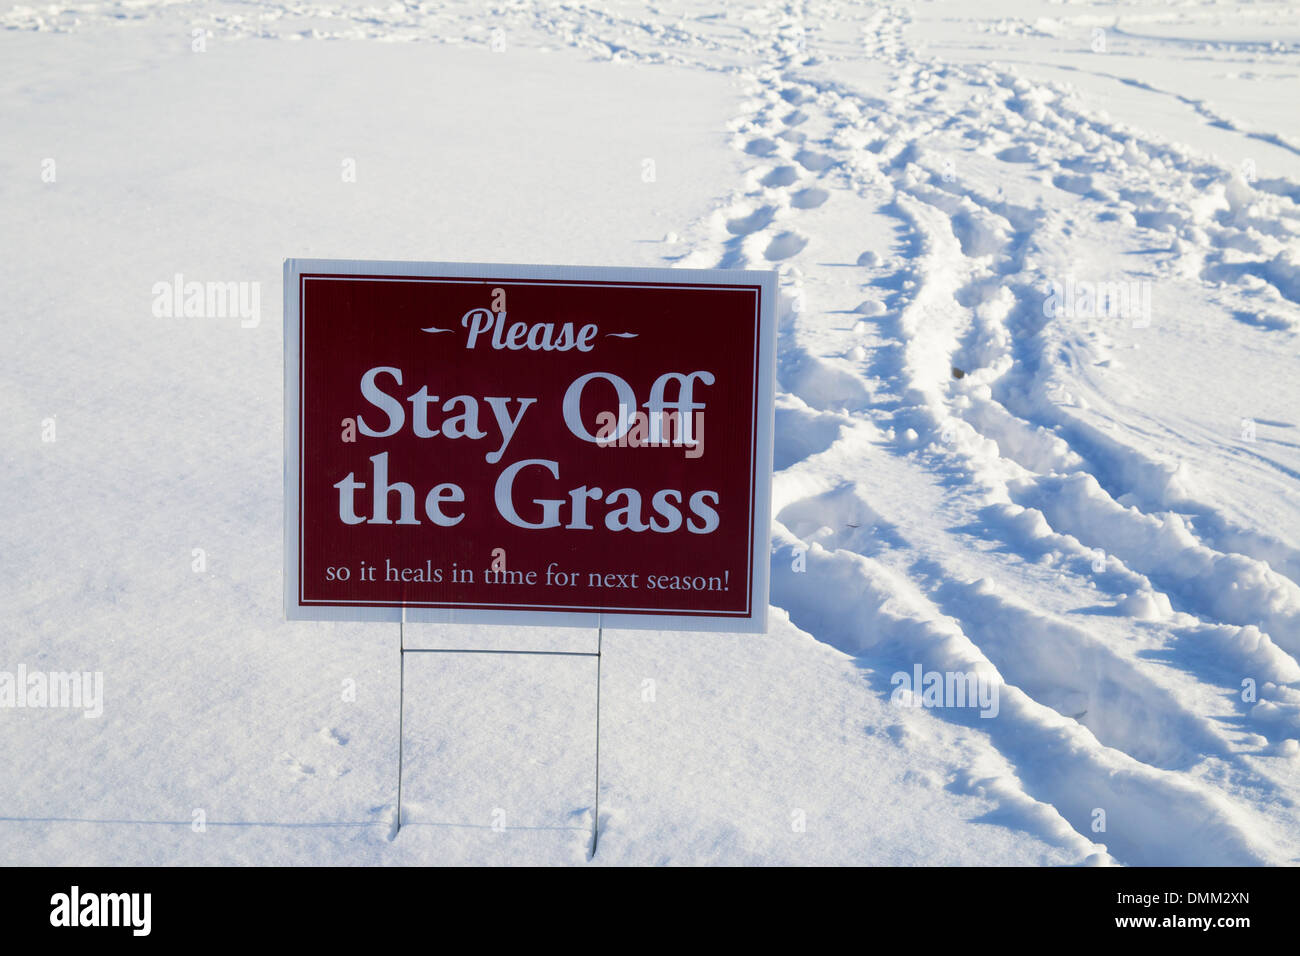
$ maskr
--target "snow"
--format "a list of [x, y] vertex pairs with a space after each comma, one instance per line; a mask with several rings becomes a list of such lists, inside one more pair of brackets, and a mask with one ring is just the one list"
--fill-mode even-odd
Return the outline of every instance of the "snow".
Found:
[[[0, 745], [14, 769], [0, 786], [5, 863], [588, 863], [595, 780], [595, 658], [418, 653], [406, 655], [402, 829], [396, 831], [399, 635], [388, 625], [285, 623], [281, 603], [281, 262], [286, 256], [779, 269], [783, 288], [773, 494], [771, 627], [764, 636], [606, 630], [601, 668], [599, 864], [1279, 864], [1300, 861], [1300, 141], [1292, 95], [1300, 54], [1300, 11], [1284, 4], [990, 2], [986, 4], [703, 3], [260, 3], [123, 0], [38, 4], [0, 3], [0, 196], [6, 348], [0, 361], [5, 519], [0, 525], [0, 672], [103, 672], [103, 711], [0, 706]], [[150, 290], [176, 276], [260, 284], [258, 319], [155, 317]], [[594, 651], [597, 635], [579, 630], [407, 625], [406, 647]], [[910, 674], [968, 675], [997, 699], [996, 716], [895, 691]]]

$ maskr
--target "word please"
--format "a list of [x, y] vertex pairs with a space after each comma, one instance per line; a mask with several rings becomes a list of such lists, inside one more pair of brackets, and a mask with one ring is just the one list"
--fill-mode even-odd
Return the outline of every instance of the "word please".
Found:
[[480, 335], [491, 329], [491, 346], [495, 349], [523, 350], [566, 351], [574, 348], [584, 353], [592, 350], [592, 342], [598, 330], [596, 324], [585, 324], [575, 332], [574, 323], [565, 322], [556, 336], [554, 323], [537, 323], [530, 325], [523, 322], [515, 322], [506, 329], [506, 312], [502, 311], [494, 314], [485, 308], [478, 308], [465, 313], [461, 320], [462, 326], [467, 327], [469, 332], [466, 348], [473, 349]]

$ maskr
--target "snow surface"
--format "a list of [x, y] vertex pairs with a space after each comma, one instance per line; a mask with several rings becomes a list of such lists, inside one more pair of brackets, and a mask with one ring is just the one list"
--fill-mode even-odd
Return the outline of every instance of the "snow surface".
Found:
[[[606, 631], [603, 641], [599, 863], [1280, 864], [1300, 861], [1300, 329], [1300, 7], [1278, 3], [752, 3], [175, 2], [146, 0], [0, 5], [0, 282], [9, 347], [1, 355], [0, 671], [103, 671], [104, 713], [0, 707], [2, 863], [582, 863], [590, 858], [596, 670], [592, 658], [407, 655], [403, 827], [395, 834], [399, 636], [390, 625], [285, 624], [281, 604], [281, 260], [293, 256], [780, 269], [783, 291], [774, 493], [772, 625], [766, 636]], [[261, 320], [155, 318], [150, 289], [174, 276], [261, 283]], [[407, 646], [594, 650], [595, 635], [573, 630], [407, 626]], [[979, 673], [998, 687], [998, 711], [899, 706], [891, 675], [923, 671]], [[1132, 313], [1110, 314], [1079, 298], [1046, 315], [1051, 283], [1135, 283]]]

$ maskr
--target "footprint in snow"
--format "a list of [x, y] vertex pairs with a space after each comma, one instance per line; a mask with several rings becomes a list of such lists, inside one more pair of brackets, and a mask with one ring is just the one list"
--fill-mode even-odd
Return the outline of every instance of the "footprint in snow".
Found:
[[798, 177], [798, 172], [793, 166], [786, 165], [776, 167], [764, 176], [760, 183], [765, 187], [774, 188], [786, 187], [795, 183]]
[[346, 746], [349, 739], [346, 735], [334, 728], [322, 727], [319, 734], [322, 740], [340, 746]]
[[788, 258], [797, 254], [808, 244], [808, 238], [792, 231], [785, 231], [774, 236], [769, 243], [764, 253], [765, 258], [772, 262]]
[[747, 235], [758, 231], [764, 228], [772, 222], [776, 211], [773, 206], [762, 206], [745, 215], [728, 220], [726, 224], [727, 231], [735, 235]]
[[833, 165], [834, 161], [829, 155], [810, 150], [800, 150], [794, 157], [796, 161], [810, 171], [815, 172], [821, 172]]
[[291, 754], [286, 752], [282, 754], [282, 761], [293, 771], [302, 776], [313, 776], [316, 772], [315, 768], [299, 761]]
[[810, 187], [795, 193], [791, 200], [792, 207], [803, 209], [810, 209], [819, 207], [829, 198], [829, 194], [826, 190], [815, 187]]

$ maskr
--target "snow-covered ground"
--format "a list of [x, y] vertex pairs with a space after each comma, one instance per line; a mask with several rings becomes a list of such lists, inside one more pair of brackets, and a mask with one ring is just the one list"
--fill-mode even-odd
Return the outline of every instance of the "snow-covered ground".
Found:
[[[827, 2], [184, 2], [125, 0], [31, 5], [0, 0], [0, 280], [7, 347], [0, 353], [0, 706], [5, 672], [102, 672], [102, 710], [0, 707], [0, 863], [582, 863], [590, 856], [596, 667], [589, 657], [407, 656], [403, 828], [395, 835], [399, 634], [388, 624], [285, 624], [281, 602], [281, 262], [287, 256], [780, 269], [783, 290], [772, 536], [772, 626], [765, 636], [610, 631], [604, 634], [599, 863], [1240, 864], [1300, 862], [1300, 6], [1280, 3]], [[181, 320], [153, 315], [153, 285], [185, 278], [258, 283], [257, 316]], [[586, 631], [407, 626], [407, 646], [594, 650]], [[996, 708], [904, 706], [894, 674], [978, 673]]]

